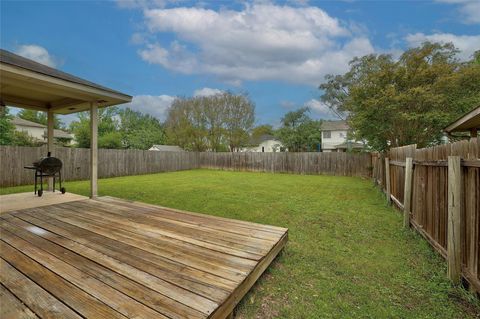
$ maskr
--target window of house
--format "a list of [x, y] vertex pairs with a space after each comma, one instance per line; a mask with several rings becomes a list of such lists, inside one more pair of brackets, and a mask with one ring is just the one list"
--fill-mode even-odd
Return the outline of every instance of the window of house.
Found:
[[343, 132], [340, 132], [339, 135], [341, 138], [345, 137]]
[[331, 131], [324, 131], [323, 134], [323, 138], [331, 138]]

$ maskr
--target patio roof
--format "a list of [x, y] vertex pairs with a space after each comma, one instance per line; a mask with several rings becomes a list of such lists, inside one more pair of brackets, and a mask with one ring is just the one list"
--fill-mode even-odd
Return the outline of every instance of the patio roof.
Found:
[[99, 107], [110, 106], [130, 102], [132, 97], [128, 95], [58, 70], [12, 53], [8, 51], [0, 49], [0, 84], [1, 88], [0, 97], [2, 104], [12, 106], [62, 114], [66, 114], [89, 110], [91, 102], [96, 102]]
[[[4, 50], [0, 49], [0, 105], [18, 107], [47, 112], [47, 152], [54, 157], [54, 113], [66, 114], [90, 110], [90, 131], [91, 135], [90, 152], [91, 176], [90, 195], [94, 199], [97, 195], [98, 163], [98, 108], [126, 103], [131, 101], [132, 97], [128, 95], [97, 84], [47, 66]], [[53, 178], [49, 177], [49, 190], [53, 190]]]

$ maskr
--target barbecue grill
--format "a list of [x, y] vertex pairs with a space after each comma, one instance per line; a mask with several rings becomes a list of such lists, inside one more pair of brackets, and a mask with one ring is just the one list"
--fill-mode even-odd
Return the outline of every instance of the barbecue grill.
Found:
[[[62, 187], [61, 169], [63, 164], [61, 160], [57, 158], [51, 156], [49, 151], [47, 157], [43, 157], [38, 160], [31, 165], [33, 166], [25, 166], [24, 168], [28, 169], [35, 170], [35, 183], [34, 194], [37, 194], [40, 198], [43, 194], [43, 177], [53, 177], [53, 192], [55, 192], [55, 184], [57, 177], [60, 185], [60, 190], [63, 195], [66, 191], [65, 187]], [[40, 179], [40, 188], [37, 192], [38, 179]]]

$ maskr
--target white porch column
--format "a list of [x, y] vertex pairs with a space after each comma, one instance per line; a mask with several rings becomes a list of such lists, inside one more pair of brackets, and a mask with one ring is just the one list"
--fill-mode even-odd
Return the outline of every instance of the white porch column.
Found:
[[[47, 152], [50, 152], [52, 157], [54, 155], [54, 114], [50, 109], [47, 113]], [[53, 178], [49, 176], [48, 181], [48, 189], [49, 191], [53, 191]]]
[[97, 102], [90, 102], [90, 120], [91, 138], [90, 147], [91, 155], [90, 153], [91, 165], [90, 188], [90, 198], [94, 198], [97, 197], [98, 193], [97, 181], [98, 177], [98, 107]]

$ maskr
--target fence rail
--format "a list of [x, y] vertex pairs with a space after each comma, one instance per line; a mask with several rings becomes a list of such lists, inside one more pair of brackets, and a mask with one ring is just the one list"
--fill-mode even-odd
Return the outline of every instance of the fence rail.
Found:
[[[370, 154], [331, 153], [224, 153], [166, 152], [147, 151], [137, 150], [117, 150], [98, 149], [99, 178], [135, 175], [202, 168], [207, 168], [244, 171], [256, 171], [276, 173], [316, 174], [371, 177], [371, 163]], [[0, 187], [5, 187], [31, 184], [33, 180], [32, 172], [23, 168], [46, 154], [46, 147], [34, 147], [0, 146]], [[64, 179], [68, 181], [89, 179], [90, 174], [90, 150], [86, 149], [57, 147], [55, 151], [55, 156], [61, 159], [64, 164], [62, 172]]]
[[[480, 139], [473, 138], [468, 141], [464, 141], [422, 149], [417, 149], [415, 144], [392, 149], [386, 154], [374, 154], [372, 160], [373, 167], [372, 176], [374, 180], [389, 196], [392, 202], [405, 212], [406, 222], [423, 235], [440, 254], [447, 259], [450, 269], [455, 263], [459, 263], [462, 275], [470, 284], [473, 290], [480, 292], [480, 148]], [[412, 159], [413, 169], [411, 184], [405, 182], [407, 157]], [[453, 168], [449, 158], [454, 159], [458, 156], [458, 178], [454, 180]], [[406, 206], [406, 187], [411, 187], [411, 196]], [[453, 256], [452, 248], [459, 248], [458, 257]], [[461, 196], [452, 196], [457, 186]], [[453, 238], [452, 233], [459, 236], [457, 240]], [[452, 202], [458, 198], [458, 205]], [[456, 276], [448, 271], [451, 278]], [[459, 232], [453, 231], [458, 226]], [[459, 205], [458, 216], [456, 212]]]

